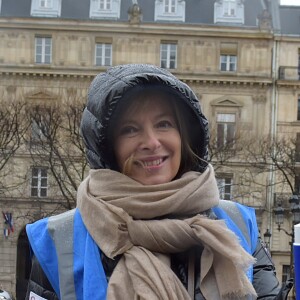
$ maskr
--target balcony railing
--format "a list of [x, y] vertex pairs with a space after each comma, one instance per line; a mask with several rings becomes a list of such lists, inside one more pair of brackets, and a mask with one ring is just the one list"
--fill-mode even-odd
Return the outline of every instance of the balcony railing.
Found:
[[283, 66], [279, 67], [279, 78], [280, 80], [284, 80], [299, 81], [300, 79], [300, 68], [298, 67], [290, 67]]

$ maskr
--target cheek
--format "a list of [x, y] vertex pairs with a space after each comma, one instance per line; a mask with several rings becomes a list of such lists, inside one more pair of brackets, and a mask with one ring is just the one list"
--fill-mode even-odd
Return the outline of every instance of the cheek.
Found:
[[179, 164], [180, 164], [181, 160], [182, 152], [182, 144], [181, 139], [179, 135], [178, 134], [174, 140], [174, 145], [173, 145], [176, 158], [176, 163]]
[[115, 157], [117, 161], [117, 163], [120, 169], [121, 167], [122, 169], [121, 163], [122, 165], [122, 161], [123, 159], [122, 158], [124, 154], [123, 153], [122, 149], [124, 149], [124, 148], [121, 141], [117, 139], [114, 144], [114, 151]]
[[114, 146], [114, 151], [117, 162], [120, 169], [122, 169], [124, 166], [125, 161], [130, 157], [132, 149], [132, 143], [127, 143], [129, 142], [123, 139], [117, 139]]

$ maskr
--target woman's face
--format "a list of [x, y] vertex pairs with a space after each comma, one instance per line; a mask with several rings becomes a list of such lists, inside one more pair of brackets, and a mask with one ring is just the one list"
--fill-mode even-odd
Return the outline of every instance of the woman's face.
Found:
[[121, 116], [114, 131], [114, 148], [117, 161], [120, 170], [133, 179], [145, 185], [151, 185], [169, 182], [176, 176], [180, 166], [181, 156], [181, 139], [180, 135], [173, 112], [167, 101], [160, 96], [148, 96], [147, 100], [133, 109], [129, 108]]

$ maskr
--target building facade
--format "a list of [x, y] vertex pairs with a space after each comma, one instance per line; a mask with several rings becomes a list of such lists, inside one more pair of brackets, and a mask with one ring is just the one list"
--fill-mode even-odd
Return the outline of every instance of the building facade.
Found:
[[[279, 1], [259, 0], [137, 0], [0, 0], [0, 91], [3, 116], [9, 111], [15, 113], [12, 123], [3, 121], [3, 132], [7, 132], [9, 123], [21, 130], [20, 138], [12, 148], [13, 141], [1, 144], [0, 177], [0, 204], [3, 217], [0, 227], [4, 233], [0, 238], [0, 287], [11, 292], [20, 300], [24, 294], [30, 269], [27, 262], [30, 254], [24, 228], [26, 224], [43, 217], [74, 207], [76, 200], [76, 187], [88, 171], [78, 133], [75, 128], [79, 123], [81, 109], [86, 99], [88, 86], [95, 75], [114, 65], [130, 63], [150, 63], [168, 69], [192, 88], [197, 94], [211, 127], [210, 161], [214, 164], [222, 198], [241, 202], [256, 209], [261, 234], [269, 230], [272, 234], [269, 246], [276, 266], [279, 281], [285, 280], [290, 271], [290, 236], [277, 229], [273, 209], [279, 200], [285, 205], [289, 196], [298, 190], [297, 164], [294, 159], [294, 173], [288, 173], [287, 180], [283, 180], [284, 174], [269, 158], [274, 151], [274, 142], [288, 137], [290, 151], [296, 151], [300, 122], [300, 91], [299, 70], [300, 28], [299, 23], [300, 7], [281, 7]], [[292, 219], [288, 215], [283, 226], [290, 233], [292, 229]]]

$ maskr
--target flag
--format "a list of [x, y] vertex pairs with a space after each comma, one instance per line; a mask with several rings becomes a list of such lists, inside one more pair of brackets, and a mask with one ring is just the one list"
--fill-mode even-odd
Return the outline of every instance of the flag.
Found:
[[12, 213], [6, 212], [6, 213], [2, 211], [2, 213], [4, 220], [5, 225], [6, 225], [4, 229], [4, 237], [8, 238], [9, 234], [14, 232], [14, 228], [13, 223]]

